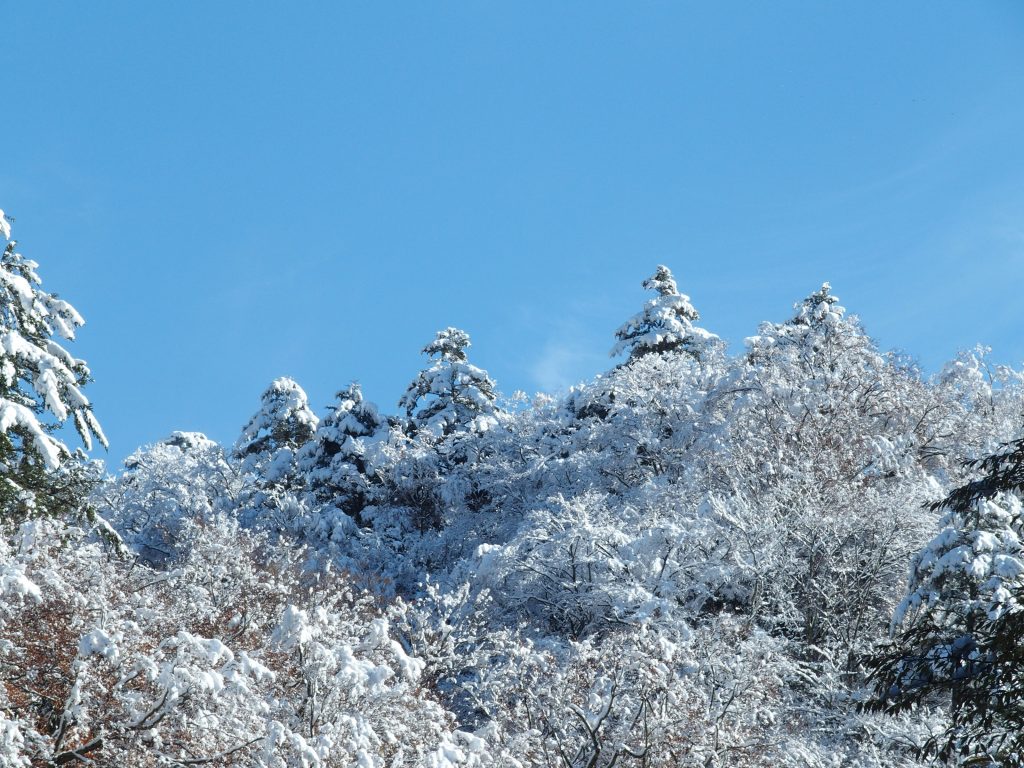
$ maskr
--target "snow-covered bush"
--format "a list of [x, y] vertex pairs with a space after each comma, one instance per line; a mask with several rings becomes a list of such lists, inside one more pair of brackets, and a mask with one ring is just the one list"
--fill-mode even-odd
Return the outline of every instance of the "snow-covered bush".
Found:
[[221, 515], [203, 523], [186, 523], [180, 535], [190, 543], [178, 569], [160, 572], [112, 556], [82, 531], [56, 522], [25, 523], [15, 538], [0, 545], [0, 587], [5, 595], [0, 612], [0, 679], [4, 693], [3, 748], [15, 764], [60, 764], [79, 759], [135, 766], [211, 764], [267, 766], [470, 766], [487, 764], [483, 741], [453, 728], [453, 719], [419, 683], [423, 663], [408, 654], [394, 637], [387, 614], [372, 596], [355, 591], [342, 575], [316, 584], [283, 552], [273, 552]]
[[190, 520], [207, 520], [223, 507], [232, 505], [241, 492], [241, 479], [235, 466], [229, 462], [220, 446], [200, 433], [176, 432], [163, 441], [138, 450], [125, 460], [123, 473], [100, 487], [92, 498], [94, 505], [142, 560], [148, 564], [159, 565], [170, 563], [181, 554], [180, 530]]

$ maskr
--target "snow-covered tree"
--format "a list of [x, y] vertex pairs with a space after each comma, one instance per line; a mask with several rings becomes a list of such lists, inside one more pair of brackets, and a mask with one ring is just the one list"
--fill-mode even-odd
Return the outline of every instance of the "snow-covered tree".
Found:
[[309, 406], [307, 395], [298, 383], [286, 376], [273, 381], [261, 396], [261, 407], [248, 421], [232, 450], [232, 457], [241, 462], [242, 471], [258, 474], [263, 481], [272, 483], [282, 480], [292, 469], [295, 453], [312, 438], [318, 424], [318, 418]]
[[708, 347], [718, 341], [718, 337], [695, 324], [700, 315], [690, 302], [689, 297], [680, 293], [670, 270], [660, 264], [654, 274], [642, 282], [642, 286], [646, 289], [655, 291], [658, 295], [646, 303], [641, 311], [625, 322], [614, 334], [618, 340], [610, 353], [613, 358], [627, 352], [631, 361], [648, 354], [676, 351], [683, 352], [699, 360], [703, 359]]
[[854, 316], [848, 315], [827, 285], [798, 304], [790, 321], [763, 324], [703, 411], [704, 450], [693, 456], [691, 488], [704, 488], [717, 525], [718, 550], [729, 554], [724, 585], [761, 626], [788, 638], [837, 696], [861, 683], [861, 660], [883, 633], [899, 597], [907, 559], [925, 541], [934, 517], [921, 508], [942, 494], [922, 448], [932, 444], [934, 401], [927, 385], [910, 369], [880, 352]]
[[90, 372], [85, 362], [75, 358], [65, 349], [60, 340], [74, 340], [76, 328], [85, 322], [70, 303], [42, 290], [36, 262], [24, 258], [16, 249], [8, 221], [0, 210], [0, 235], [6, 243], [0, 262], [0, 474], [0, 520], [38, 514], [62, 512], [63, 503], [50, 492], [57, 486], [53, 473], [73, 454], [54, 433], [70, 417], [87, 451], [91, 449], [93, 436], [105, 447], [107, 441], [82, 389], [90, 380]]
[[243, 492], [241, 479], [235, 466], [227, 460], [221, 447], [199, 432], [176, 432], [164, 440], [138, 450], [125, 460], [123, 473], [97, 489], [90, 499], [99, 512], [114, 528], [142, 562], [163, 566], [182, 556], [181, 530], [188, 522], [209, 520], [221, 507], [232, 507]]
[[305, 483], [297, 466], [297, 455], [312, 437], [318, 425], [318, 418], [309, 407], [307, 395], [298, 383], [287, 377], [275, 379], [262, 395], [260, 408], [247, 422], [230, 455], [247, 481], [237, 500], [237, 514], [244, 523], [279, 533], [294, 526], [297, 519], [306, 515], [300, 498]]
[[1007, 766], [1024, 766], [1024, 527], [1024, 440], [1018, 440], [991, 456], [973, 463], [982, 476], [952, 491], [937, 507], [946, 511], [939, 534], [912, 560], [908, 592], [893, 615], [893, 643], [873, 660], [877, 699], [873, 707], [887, 711], [901, 711], [939, 696], [948, 700], [952, 722], [943, 735], [927, 745], [944, 757], [958, 754]]
[[371, 497], [373, 485], [380, 483], [367, 463], [366, 441], [387, 429], [388, 425], [372, 403], [365, 401], [359, 384], [354, 382], [336, 394], [337, 404], [332, 413], [322, 420], [313, 436], [300, 453], [297, 460], [299, 469], [306, 479], [307, 485], [318, 503], [332, 505], [357, 519]]
[[820, 289], [794, 305], [795, 315], [784, 323], [762, 322], [757, 335], [747, 339], [748, 361], [753, 364], [768, 362], [792, 368], [799, 368], [804, 374], [827, 373], [830, 361], [853, 350], [862, 350], [872, 345], [861, 329], [857, 320], [847, 315], [846, 309], [832, 293], [830, 283], [824, 282]]
[[428, 434], [436, 438], [448, 436], [458, 431], [486, 431], [494, 422], [496, 396], [494, 383], [487, 372], [469, 363], [466, 351], [470, 344], [469, 334], [461, 330], [450, 327], [437, 333], [436, 338], [423, 349], [423, 354], [435, 360], [429, 368], [419, 373], [399, 402], [399, 406], [405, 410], [411, 432], [415, 434]]

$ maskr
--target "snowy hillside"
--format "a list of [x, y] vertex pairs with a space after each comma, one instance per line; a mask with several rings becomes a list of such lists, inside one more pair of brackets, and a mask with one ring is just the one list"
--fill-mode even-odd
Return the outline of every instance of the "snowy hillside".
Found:
[[981, 766], [1024, 763], [1024, 567], [1021, 492], [1024, 480], [1024, 376], [972, 349], [927, 377], [906, 357], [881, 351], [826, 284], [795, 303], [790, 320], [762, 324], [733, 357], [663, 265], [644, 283], [652, 298], [610, 335], [610, 368], [561, 396], [507, 395], [472, 359], [469, 334], [447, 327], [423, 348], [424, 366], [396, 407], [369, 402], [358, 385], [345, 383], [326, 410], [310, 403], [298, 382], [281, 377], [251, 398], [255, 412], [232, 446], [184, 431], [134, 453], [114, 475], [61, 443], [54, 428], [70, 419], [85, 441], [106, 439], [84, 393], [91, 372], [61, 346], [84, 321], [71, 305], [43, 291], [35, 267], [9, 243], [0, 266], [0, 522], [0, 765], [256, 766], [589, 768], [703, 766], [913, 766], [941, 760]]

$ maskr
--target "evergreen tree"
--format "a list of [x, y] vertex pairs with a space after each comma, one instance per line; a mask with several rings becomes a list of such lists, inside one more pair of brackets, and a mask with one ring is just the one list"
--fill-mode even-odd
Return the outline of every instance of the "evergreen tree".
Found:
[[837, 360], [868, 351], [877, 358], [870, 340], [863, 332], [855, 317], [846, 317], [846, 310], [832, 293], [830, 283], [824, 282], [820, 289], [794, 305], [795, 314], [789, 321], [782, 323], [765, 322], [761, 324], [758, 335], [747, 339], [748, 353], [747, 362], [753, 365], [764, 363], [796, 370], [803, 376], [812, 373], [817, 375], [826, 374], [835, 369]]
[[298, 456], [298, 467], [305, 476], [308, 487], [319, 504], [331, 504], [358, 520], [360, 513], [369, 502], [376, 481], [368, 465], [365, 453], [365, 440], [379, 434], [389, 426], [379, 414], [376, 406], [364, 400], [359, 384], [354, 382], [337, 394], [337, 404], [333, 412], [323, 419], [312, 438]]
[[256, 474], [264, 483], [279, 483], [292, 474], [295, 452], [310, 440], [316, 431], [319, 419], [309, 407], [307, 395], [298, 383], [286, 376], [273, 381], [261, 396], [261, 406], [244, 427], [232, 451], [232, 456], [242, 464], [242, 470]]
[[982, 476], [952, 491], [935, 509], [945, 510], [941, 532], [913, 559], [908, 592], [893, 616], [893, 642], [872, 660], [876, 698], [867, 708], [900, 713], [936, 697], [949, 697], [950, 723], [944, 734], [931, 740], [925, 748], [946, 759], [957, 754], [1008, 766], [1024, 766], [1024, 504], [1024, 440], [1015, 441], [998, 453], [973, 463]]
[[413, 434], [427, 434], [442, 438], [463, 430], [486, 431], [492, 423], [496, 407], [495, 383], [485, 371], [469, 363], [466, 350], [470, 345], [469, 335], [461, 330], [450, 327], [437, 333], [436, 338], [421, 351], [435, 360], [429, 369], [421, 372], [410, 385], [398, 405], [405, 409], [408, 419], [409, 431]]
[[85, 322], [71, 304], [42, 290], [36, 263], [16, 252], [16, 242], [10, 239], [10, 225], [0, 210], [0, 235], [7, 241], [0, 262], [0, 469], [6, 482], [0, 483], [0, 520], [11, 520], [33, 515], [56, 514], [76, 505], [84, 490], [84, 478], [90, 473], [76, 471], [71, 451], [54, 433], [71, 417], [86, 449], [91, 449], [93, 436], [106, 448], [107, 441], [81, 388], [91, 380], [87, 363], [72, 356], [57, 339], [74, 340], [76, 328]]
[[845, 313], [845, 309], [839, 305], [839, 299], [832, 294], [830, 282], [824, 282], [819, 290], [813, 293], [795, 306], [797, 313], [791, 321], [793, 325], [804, 326], [811, 326], [823, 324], [834, 325], [841, 321]]
[[246, 486], [237, 499], [238, 513], [244, 524], [258, 526], [278, 533], [291, 527], [305, 512], [300, 503], [300, 493], [304, 484], [296, 465], [297, 452], [313, 437], [319, 420], [309, 407], [307, 395], [293, 379], [283, 377], [274, 380], [261, 396], [261, 406], [245, 426], [232, 451], [232, 457], [247, 480]]
[[699, 317], [688, 296], [680, 293], [670, 270], [663, 265], [659, 265], [654, 275], [643, 281], [642, 287], [657, 292], [657, 296], [646, 303], [642, 310], [624, 323], [614, 334], [618, 340], [611, 352], [612, 358], [628, 352], [630, 362], [647, 354], [677, 351], [691, 355], [699, 361], [703, 359], [709, 346], [718, 341], [718, 337], [695, 324]]

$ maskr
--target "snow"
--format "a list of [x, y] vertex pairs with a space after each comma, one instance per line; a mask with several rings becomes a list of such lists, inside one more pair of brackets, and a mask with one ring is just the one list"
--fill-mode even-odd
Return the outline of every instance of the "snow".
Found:
[[5, 565], [0, 574], [0, 592], [5, 598], [16, 597], [20, 599], [31, 598], [36, 601], [41, 601], [41, 589], [26, 576], [23, 565], [14, 563]]
[[[18, 723], [7, 718], [5, 712], [0, 708], [0, 764], [8, 768], [29, 768], [31, 762], [24, 749], [25, 743], [24, 738]], [[3, 217], [4, 212], [0, 211], [0, 231], [5, 223]]]
[[16, 427], [22, 428], [31, 436], [33, 445], [42, 457], [46, 468], [52, 470], [57, 469], [66, 450], [57, 440], [46, 433], [42, 425], [33, 412], [25, 406], [0, 397], [0, 432], [7, 432]]
[[287, 649], [306, 644], [313, 638], [313, 631], [305, 611], [293, 605], [288, 605], [283, 612], [279, 623], [274, 632], [275, 641]]
[[13, 274], [4, 270], [0, 270], [0, 279], [10, 290], [20, 303], [21, 307], [24, 312], [29, 313], [33, 311], [35, 302], [35, 293], [30, 283], [22, 276], [17, 274]]
[[104, 658], [111, 662], [116, 664], [121, 655], [114, 639], [102, 629], [94, 628], [80, 638], [78, 649], [78, 655], [83, 658], [94, 655]]

